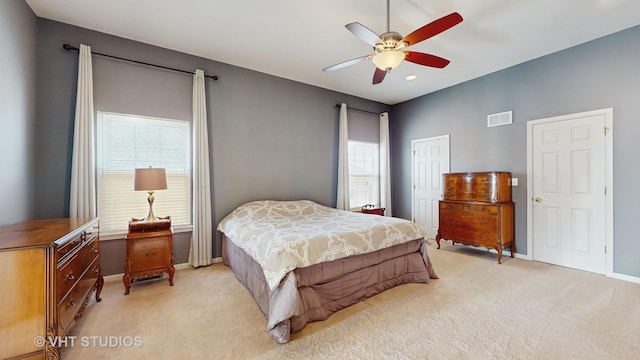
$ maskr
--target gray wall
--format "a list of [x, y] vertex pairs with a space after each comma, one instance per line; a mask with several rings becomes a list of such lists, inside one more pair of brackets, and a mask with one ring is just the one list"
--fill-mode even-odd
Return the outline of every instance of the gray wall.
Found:
[[[283, 199], [306, 198], [328, 205], [334, 204], [338, 112], [334, 104], [346, 101], [352, 107], [379, 112], [390, 110], [386, 105], [266, 75], [248, 70], [35, 17], [23, 0], [0, 1], [0, 45], [3, 49], [0, 66], [3, 70], [0, 104], [0, 165], [4, 170], [0, 180], [0, 226], [27, 219], [67, 216], [77, 56], [60, 48], [63, 43], [92, 45], [92, 50], [187, 69], [199, 68], [220, 76], [220, 81], [207, 81], [214, 218], [215, 224], [240, 203], [259, 198]], [[398, 216], [410, 218], [410, 140], [451, 133], [451, 171], [508, 170], [520, 179], [520, 186], [515, 189], [517, 249], [526, 253], [526, 120], [609, 107], [614, 107], [614, 213], [614, 272], [640, 277], [640, 242], [632, 226], [638, 217], [637, 205], [640, 195], [635, 188], [638, 171], [633, 160], [640, 148], [634, 138], [639, 129], [640, 64], [640, 28], [637, 27], [514, 67], [392, 107], [391, 121], [394, 211]], [[191, 78], [170, 72], [94, 57], [95, 109], [156, 116], [190, 119]], [[123, 240], [107, 241], [102, 248], [106, 274], [121, 272], [124, 249]], [[514, 125], [489, 129], [485, 127], [486, 115], [505, 110], [514, 110]], [[186, 262], [190, 233], [176, 235], [176, 262]], [[215, 255], [219, 256], [219, 235], [215, 235]]]
[[2, 72], [0, 79], [0, 168], [3, 172], [0, 176], [0, 226], [26, 220], [32, 217], [34, 204], [32, 204], [34, 171], [33, 166], [33, 151], [35, 144], [33, 133], [35, 119], [36, 57], [36, 17], [24, 1], [20, 0], [0, 1], [0, 68]]
[[[531, 120], [610, 107], [614, 108], [614, 272], [640, 278], [640, 239], [635, 225], [639, 216], [640, 191], [636, 188], [640, 170], [633, 159], [640, 155], [640, 143], [637, 139], [640, 129], [640, 26], [556, 53], [394, 106], [390, 116], [391, 120], [394, 214], [406, 218], [411, 217], [411, 165], [410, 146], [411, 140], [446, 134], [451, 134], [451, 171], [477, 171], [500, 170], [511, 171], [519, 180], [519, 186], [514, 188], [513, 194], [516, 205], [516, 248], [518, 253], [527, 254], [526, 224], [526, 163], [526, 121]], [[486, 128], [486, 115], [507, 110], [513, 110], [513, 125]]]
[[[229, 65], [44, 19], [38, 19], [38, 76], [37, 109], [38, 129], [36, 193], [42, 204], [37, 210], [37, 217], [43, 218], [67, 216], [74, 106], [78, 52], [67, 52], [62, 47], [63, 43], [91, 45], [92, 51], [188, 70], [203, 69], [207, 75], [219, 75], [219, 81], [206, 80], [212, 185], [213, 223], [217, 223], [237, 206], [245, 202], [258, 199], [310, 199], [331, 207], [335, 204], [337, 156], [338, 114], [337, 103], [345, 102], [352, 107], [378, 112], [390, 110], [390, 106]], [[95, 110], [191, 120], [192, 76], [100, 57], [93, 56]], [[103, 270], [105, 274], [121, 273], [125, 250], [123, 239], [102, 242]], [[190, 232], [174, 235], [176, 263], [187, 262]], [[220, 236], [216, 233], [213, 256], [220, 256]], [[372, 126], [377, 132], [378, 125], [376, 121]]]

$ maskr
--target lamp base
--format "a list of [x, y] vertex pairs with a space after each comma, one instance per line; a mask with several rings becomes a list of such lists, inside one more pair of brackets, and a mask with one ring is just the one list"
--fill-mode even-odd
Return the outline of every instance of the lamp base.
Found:
[[153, 191], [149, 191], [148, 201], [149, 205], [149, 210], [147, 215], [143, 220], [142, 218], [141, 222], [146, 223], [151, 223], [159, 221], [160, 219], [155, 216], [153, 212], [152, 207], [154, 200], [154, 198]]

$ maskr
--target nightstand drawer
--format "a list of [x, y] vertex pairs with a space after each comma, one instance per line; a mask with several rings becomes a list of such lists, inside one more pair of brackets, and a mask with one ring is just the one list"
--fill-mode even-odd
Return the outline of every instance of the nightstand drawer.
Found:
[[132, 272], [148, 270], [153, 270], [159, 268], [167, 267], [167, 246], [168, 239], [165, 235], [158, 237], [154, 237], [142, 239], [137, 239], [132, 243], [133, 250], [132, 259], [133, 257]]

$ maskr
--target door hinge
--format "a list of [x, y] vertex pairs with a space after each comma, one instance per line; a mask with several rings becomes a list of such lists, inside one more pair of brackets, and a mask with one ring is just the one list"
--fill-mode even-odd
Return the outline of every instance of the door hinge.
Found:
[[606, 136], [607, 135], [607, 131], [609, 128], [608, 127], [604, 127], [604, 135]]
[[607, 253], [607, 249], [605, 244], [604, 251], [605, 255]]
[[604, 190], [604, 194], [606, 197], [607, 193], [607, 189], [605, 186]]

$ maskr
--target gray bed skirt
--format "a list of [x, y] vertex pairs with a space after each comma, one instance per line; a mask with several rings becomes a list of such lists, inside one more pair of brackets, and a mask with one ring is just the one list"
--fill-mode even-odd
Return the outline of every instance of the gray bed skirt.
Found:
[[359, 255], [296, 269], [288, 274], [276, 289], [270, 293], [265, 277], [259, 264], [223, 234], [222, 239], [222, 253], [223, 263], [231, 268], [238, 279], [251, 293], [267, 320], [267, 330], [278, 343], [287, 343], [290, 339], [290, 334], [298, 332], [309, 322], [327, 319], [333, 313], [393, 287], [406, 283], [419, 282], [428, 283], [431, 279], [438, 278], [427, 254], [425, 239], [418, 239], [371, 253]]

